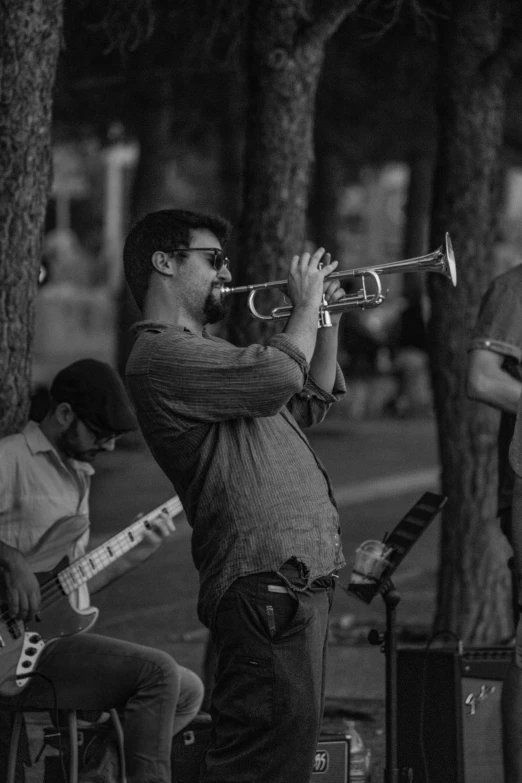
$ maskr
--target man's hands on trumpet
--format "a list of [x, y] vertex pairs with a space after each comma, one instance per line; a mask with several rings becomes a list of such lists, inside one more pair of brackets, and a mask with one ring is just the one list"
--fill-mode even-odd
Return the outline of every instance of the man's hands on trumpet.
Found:
[[[327, 280], [326, 278], [339, 266], [337, 261], [332, 262], [330, 253], [326, 253], [324, 248], [319, 248], [312, 255], [308, 252], [293, 257], [290, 266], [288, 281], [288, 295], [294, 308], [311, 309], [318, 315], [324, 295], [328, 304], [333, 304], [346, 295], [341, 287], [339, 279]], [[337, 325], [340, 320], [342, 313], [331, 313], [332, 324]]]

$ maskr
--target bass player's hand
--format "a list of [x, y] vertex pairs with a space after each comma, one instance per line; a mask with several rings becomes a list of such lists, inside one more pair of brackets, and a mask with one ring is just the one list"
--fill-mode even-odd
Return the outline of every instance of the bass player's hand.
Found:
[[4, 562], [5, 569], [4, 574], [7, 601], [11, 614], [15, 617], [26, 621], [35, 619], [40, 606], [40, 587], [37, 579], [23, 555], [15, 550], [11, 550], [16, 553], [9, 557], [7, 562]]

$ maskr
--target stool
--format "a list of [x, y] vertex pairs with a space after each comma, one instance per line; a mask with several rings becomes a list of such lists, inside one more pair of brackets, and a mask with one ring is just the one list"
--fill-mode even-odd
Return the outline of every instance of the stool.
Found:
[[[15, 714], [10, 742], [6, 783], [15, 783], [16, 764], [24, 712], [36, 712], [49, 711], [48, 709], [36, 708], [28, 706], [14, 710]], [[66, 709], [68, 725], [70, 755], [68, 783], [78, 783], [78, 740], [77, 709]], [[122, 726], [116, 709], [110, 709], [110, 714], [115, 732], [120, 766], [120, 777], [121, 783], [126, 783], [124, 751], [124, 738]]]

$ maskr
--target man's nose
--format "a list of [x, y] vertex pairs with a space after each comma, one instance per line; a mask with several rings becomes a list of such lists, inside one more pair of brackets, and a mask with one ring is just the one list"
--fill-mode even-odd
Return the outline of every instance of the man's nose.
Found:
[[222, 268], [218, 273], [218, 277], [222, 282], [227, 283], [231, 282], [232, 278], [232, 276], [230, 270], [226, 267], [222, 267]]

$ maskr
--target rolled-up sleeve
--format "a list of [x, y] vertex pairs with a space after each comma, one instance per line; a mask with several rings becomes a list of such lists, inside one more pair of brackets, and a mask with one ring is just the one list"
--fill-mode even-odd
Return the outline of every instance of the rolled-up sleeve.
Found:
[[[171, 400], [178, 414], [199, 422], [216, 422], [239, 417], [258, 417], [276, 415], [286, 404], [291, 397], [302, 389], [306, 382], [308, 369], [305, 357], [288, 339], [281, 336], [272, 339], [266, 346], [256, 345], [240, 348], [218, 338], [200, 337], [191, 333], [172, 330], [146, 346], [150, 360], [145, 374], [153, 396], [167, 404]], [[177, 372], [176, 367], [183, 367], [183, 372]]]
[[334, 386], [331, 392], [326, 391], [316, 384], [311, 376], [308, 377], [302, 390], [292, 397], [287, 406], [290, 412], [300, 426], [305, 428], [321, 422], [327, 414], [332, 404], [343, 398], [346, 393], [346, 386], [344, 377], [340, 367], [337, 363]]
[[516, 419], [516, 422], [509, 450], [509, 462], [515, 474], [520, 478], [522, 478], [522, 396], [519, 401]]
[[484, 295], [477, 320], [468, 345], [468, 350], [482, 349], [512, 357], [518, 362], [522, 361], [522, 298], [519, 290], [502, 279], [493, 282]]

